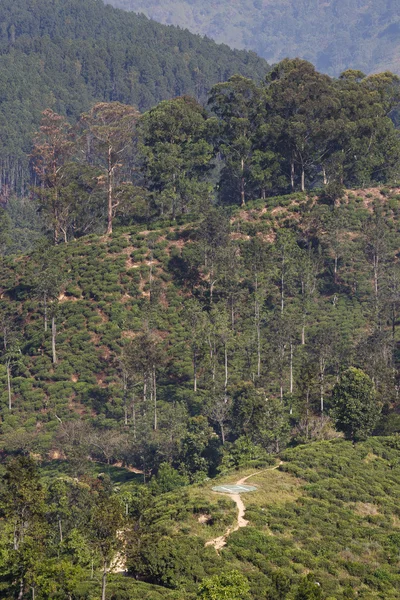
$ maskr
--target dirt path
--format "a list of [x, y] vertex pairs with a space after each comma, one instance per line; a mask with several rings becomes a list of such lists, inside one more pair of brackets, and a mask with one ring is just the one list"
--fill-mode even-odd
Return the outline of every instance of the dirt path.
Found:
[[[236, 524], [228, 528], [226, 532], [223, 535], [206, 542], [205, 546], [213, 546], [217, 552], [226, 545], [227, 539], [231, 534], [239, 529], [248, 525], [248, 521], [244, 518], [246, 508], [240, 494], [231, 494], [227, 493], [223, 495], [227, 495], [236, 505], [238, 510], [238, 515]], [[283, 463], [281, 460], [280, 463], [272, 468], [256, 472], [237, 481], [235, 485], [242, 485], [249, 479], [264, 472], [278, 469]]]

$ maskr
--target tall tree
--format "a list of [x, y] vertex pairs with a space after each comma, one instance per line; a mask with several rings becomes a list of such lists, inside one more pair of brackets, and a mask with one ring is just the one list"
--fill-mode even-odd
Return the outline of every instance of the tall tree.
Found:
[[66, 173], [65, 168], [72, 155], [73, 147], [71, 128], [66, 119], [47, 108], [43, 113], [41, 124], [38, 132], [35, 137], [31, 156], [33, 167], [37, 180], [37, 184], [34, 189], [41, 210], [50, 223], [53, 233], [53, 240], [55, 244], [59, 243], [62, 231], [67, 242], [66, 221], [70, 211], [70, 199], [65, 190], [66, 184], [65, 177]]
[[153, 408], [153, 429], [157, 431], [158, 425], [157, 394], [157, 374], [162, 366], [163, 359], [160, 346], [160, 338], [145, 327], [125, 349], [125, 360], [126, 366], [130, 373], [142, 376], [143, 390], [143, 398], [144, 406], [146, 406], [149, 398]]
[[94, 506], [91, 517], [89, 534], [91, 542], [94, 548], [100, 555], [102, 562], [102, 583], [101, 600], [106, 600], [106, 595], [107, 577], [110, 567], [111, 562], [115, 556], [119, 547], [122, 545], [120, 531], [124, 521], [122, 506], [120, 500], [115, 496], [109, 493], [107, 489], [100, 489], [95, 500]]
[[[228, 182], [235, 182], [236, 192], [243, 207], [246, 202], [246, 194], [250, 193], [249, 187], [251, 180], [251, 171], [256, 147], [255, 136], [260, 119], [263, 105], [261, 89], [251, 80], [235, 74], [228, 82], [218, 84], [212, 88], [209, 100], [209, 106], [218, 119], [218, 127], [214, 133], [216, 147], [223, 157], [224, 164], [220, 186], [220, 191], [225, 194], [231, 187]], [[256, 163], [259, 169], [260, 157], [258, 157]]]
[[99, 179], [99, 184], [105, 184], [107, 197], [107, 234], [111, 234], [113, 229], [113, 223], [117, 209], [123, 198], [123, 186], [118, 189], [118, 176], [126, 174], [127, 160], [131, 155], [134, 142], [136, 125], [139, 117], [139, 113], [136, 108], [116, 102], [106, 103], [107, 102], [96, 103], [89, 113], [82, 115], [81, 119], [88, 152], [89, 161], [100, 168], [101, 175]]
[[300, 189], [305, 192], [306, 182], [313, 179], [323, 163], [328, 157], [331, 150], [332, 122], [339, 106], [331, 79], [317, 72], [313, 66], [306, 61], [298, 59], [284, 59], [266, 76], [268, 105], [272, 116], [272, 120], [280, 131], [279, 141], [280, 153], [285, 157], [290, 175], [291, 187], [293, 191], [300, 178]]
[[19, 600], [23, 599], [28, 585], [32, 586], [34, 598], [36, 583], [35, 573], [40, 569], [40, 556], [44, 549], [43, 544], [46, 533], [45, 516], [45, 492], [40, 480], [37, 468], [34, 460], [25, 456], [19, 456], [11, 461], [7, 466], [3, 481], [4, 485], [1, 502], [12, 538], [11, 551], [9, 557], [11, 562], [10, 567], [16, 577], [15, 588], [16, 586], [15, 597]]
[[206, 140], [210, 125], [206, 112], [203, 107], [190, 97], [185, 96], [161, 103], [143, 115], [140, 121], [140, 148], [143, 161], [143, 173], [147, 185], [153, 193], [154, 202], [161, 214], [170, 213], [173, 218], [189, 210], [202, 211], [210, 204], [211, 187], [205, 176], [212, 166], [213, 146]]
[[17, 365], [21, 358], [21, 353], [20, 342], [15, 315], [10, 314], [6, 308], [0, 307], [0, 329], [1, 351], [1, 359], [5, 366], [6, 370], [7, 385], [8, 407], [9, 411], [11, 411], [13, 407], [12, 378], [13, 368]]

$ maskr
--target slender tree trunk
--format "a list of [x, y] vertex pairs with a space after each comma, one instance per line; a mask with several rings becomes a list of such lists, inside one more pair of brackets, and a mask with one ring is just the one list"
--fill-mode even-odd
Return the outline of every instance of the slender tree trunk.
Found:
[[11, 366], [9, 361], [7, 361], [6, 364], [7, 383], [8, 397], [8, 406], [10, 412], [12, 409], [12, 400], [11, 379]]
[[53, 364], [57, 364], [56, 344], [56, 336], [57, 332], [56, 327], [56, 322], [54, 314], [52, 317], [52, 356]]
[[113, 183], [112, 178], [113, 180], [112, 155], [112, 148], [113, 147], [109, 146], [108, 151], [108, 162], [107, 177], [108, 191], [107, 195], [108, 199], [107, 230], [107, 235], [111, 234], [113, 230]]
[[335, 252], [334, 265], [334, 280], [335, 286], [337, 283], [338, 265], [338, 257], [336, 253]]
[[293, 192], [295, 188], [295, 168], [294, 161], [292, 158], [291, 163], [291, 186]]
[[226, 393], [228, 382], [228, 358], [227, 345], [225, 342], [224, 349], [224, 353], [225, 373], [225, 380], [224, 385], [225, 395]]
[[47, 332], [48, 328], [48, 318], [47, 311], [48, 313], [47, 306], [47, 295], [45, 292], [44, 297], [44, 331]]
[[32, 600], [35, 600], [35, 588], [33, 585], [31, 589], [32, 591]]
[[21, 577], [20, 581], [18, 597], [18, 600], [23, 600], [24, 590], [24, 581], [22, 577]]
[[320, 362], [320, 405], [321, 415], [324, 411], [324, 379], [325, 367], [323, 359], [321, 359]]
[[135, 396], [133, 391], [132, 396], [132, 416], [133, 434], [133, 438], [136, 442], [136, 415]]
[[153, 391], [154, 411], [154, 429], [156, 432], [158, 424], [157, 419], [157, 396], [156, 377], [156, 373], [155, 366], [153, 366], [152, 376], [153, 386]]
[[256, 298], [255, 305], [255, 321], [256, 325], [257, 345], [257, 377], [259, 378], [261, 374], [261, 342], [260, 319], [260, 306], [258, 301]]
[[305, 192], [305, 174], [304, 167], [302, 167], [301, 180], [301, 191], [304, 192]]
[[101, 598], [102, 600], [106, 600], [106, 595], [107, 575], [107, 561], [104, 561], [103, 573], [102, 578], [102, 594]]
[[60, 542], [61, 543], [63, 543], [63, 534], [62, 525], [62, 521], [60, 517], [58, 517], [59, 532]]
[[292, 396], [293, 392], [293, 343], [291, 339], [290, 341], [290, 393]]
[[13, 547], [14, 551], [17, 551], [18, 549], [18, 540], [17, 531], [17, 527], [18, 526], [14, 525], [13, 543]]
[[244, 160], [242, 157], [241, 164], [241, 169], [242, 173], [241, 180], [241, 184], [240, 188], [241, 194], [241, 206], [245, 206], [245, 188], [244, 169]]
[[309, 437], [309, 401], [310, 391], [311, 390], [307, 389], [306, 402], [306, 438], [308, 441]]
[[197, 349], [195, 345], [193, 353], [193, 366], [194, 382], [193, 386], [194, 392], [197, 392]]
[[211, 368], [212, 380], [215, 381], [215, 370], [214, 359], [213, 344], [211, 339], [209, 339], [210, 357], [210, 364]]

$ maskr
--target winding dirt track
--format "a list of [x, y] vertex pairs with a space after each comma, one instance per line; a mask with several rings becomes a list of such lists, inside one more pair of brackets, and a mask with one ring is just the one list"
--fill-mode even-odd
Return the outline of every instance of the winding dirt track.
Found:
[[[223, 535], [206, 542], [205, 546], [213, 546], [217, 552], [225, 546], [227, 542], [227, 539], [231, 534], [239, 529], [248, 525], [248, 521], [244, 518], [246, 508], [240, 494], [232, 494], [226, 493], [225, 495], [234, 501], [238, 509], [238, 515], [236, 524], [228, 528], [227, 531]], [[264, 472], [278, 469], [283, 464], [282, 460], [279, 464], [269, 469], [263, 471], [259, 471], [252, 474], [237, 481], [235, 485], [242, 485], [249, 479]]]

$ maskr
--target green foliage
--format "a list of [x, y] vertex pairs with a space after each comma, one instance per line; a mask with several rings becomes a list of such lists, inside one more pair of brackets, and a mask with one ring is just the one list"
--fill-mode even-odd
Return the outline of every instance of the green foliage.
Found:
[[332, 401], [333, 414], [339, 429], [345, 433], [346, 437], [355, 440], [364, 439], [369, 435], [376, 425], [378, 420], [381, 408], [377, 400], [374, 385], [370, 378], [361, 369], [349, 368], [341, 377], [340, 382], [333, 388]]
[[250, 587], [248, 581], [239, 571], [232, 571], [218, 575], [213, 576], [215, 577], [205, 579], [200, 586], [198, 598], [205, 600], [246, 600], [251, 597], [249, 595]]
[[2, 184], [19, 193], [29, 181], [28, 155], [30, 151], [32, 135], [39, 125], [41, 112], [48, 107], [74, 121], [95, 102], [117, 101], [138, 106], [142, 111], [163, 100], [183, 94], [190, 94], [203, 100], [211, 86], [221, 79], [225, 79], [237, 72], [262, 78], [269, 66], [255, 55], [240, 51], [236, 51], [176, 28], [167, 28], [147, 19], [144, 15], [126, 14], [110, 7], [97, 0], [57, 2], [41, 0], [32, 8], [27, 0], [7, 0], [1, 4], [0, 19], [3, 24], [0, 36], [0, 81], [2, 92], [0, 100], [0, 126], [4, 148], [0, 168]]

